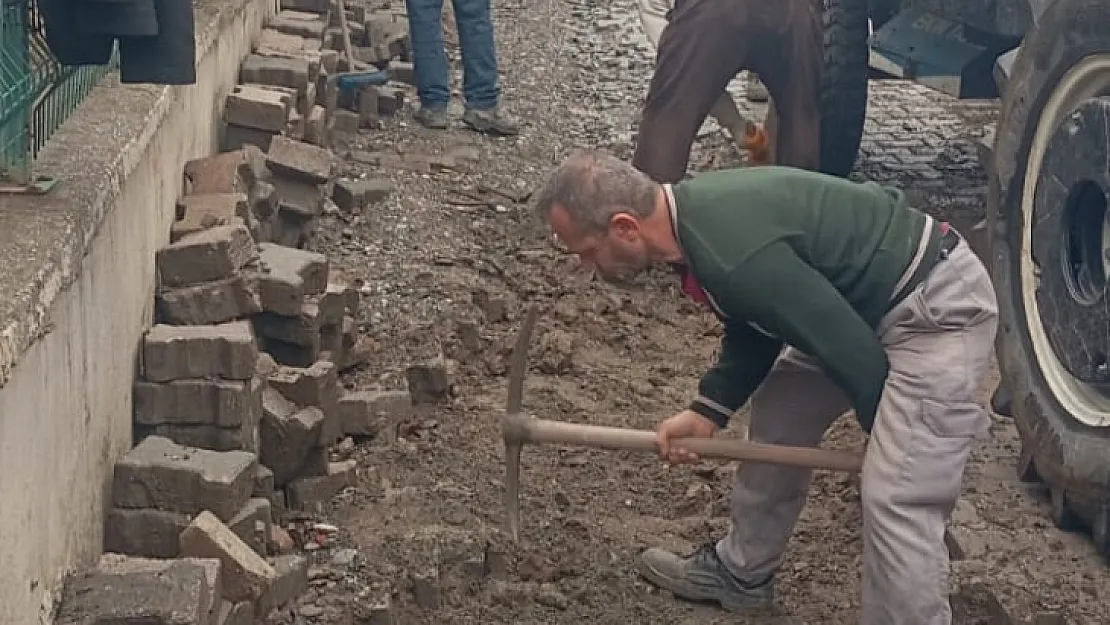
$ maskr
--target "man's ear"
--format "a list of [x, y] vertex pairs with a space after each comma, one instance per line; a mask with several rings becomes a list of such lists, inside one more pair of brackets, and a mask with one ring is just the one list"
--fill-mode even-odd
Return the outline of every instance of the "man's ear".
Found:
[[617, 237], [624, 240], [630, 240], [636, 237], [639, 233], [640, 227], [640, 223], [635, 217], [628, 213], [616, 213], [611, 217], [609, 225], [611, 232]]

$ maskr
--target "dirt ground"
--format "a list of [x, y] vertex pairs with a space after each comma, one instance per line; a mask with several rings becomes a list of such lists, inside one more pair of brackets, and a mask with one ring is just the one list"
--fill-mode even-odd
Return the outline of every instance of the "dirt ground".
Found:
[[[602, 147], [629, 157], [652, 59], [628, 0], [503, 0], [494, 9], [506, 104], [526, 126], [519, 139], [493, 139], [470, 134], [459, 125], [447, 132], [428, 131], [411, 121], [411, 106], [380, 130], [338, 141], [348, 176], [390, 176], [397, 190], [388, 201], [354, 218], [331, 216], [315, 246], [360, 280], [363, 299], [362, 331], [378, 344], [374, 360], [344, 380], [349, 389], [400, 388], [408, 364], [441, 358], [453, 372], [453, 399], [444, 405], [418, 407], [418, 416], [397, 425], [397, 433], [359, 442], [360, 482], [318, 517], [341, 528], [337, 539], [314, 553], [313, 590], [290, 617], [297, 623], [371, 623], [371, 607], [389, 596], [394, 623], [578, 624], [704, 624], [744, 622], [713, 608], [683, 603], [646, 585], [635, 575], [634, 558], [645, 547], [662, 545], [685, 551], [726, 531], [729, 465], [668, 469], [652, 456], [551, 447], [525, 449], [522, 498], [523, 542], [511, 546], [502, 535], [504, 470], [499, 421], [505, 400], [506, 363], [526, 301], [542, 307], [524, 396], [527, 411], [546, 418], [648, 429], [687, 403], [717, 344], [718, 326], [712, 317], [681, 297], [673, 280], [662, 274], [647, 276], [638, 287], [622, 290], [594, 281], [552, 245], [523, 200], [550, 168], [576, 147]], [[1104, 607], [1110, 577], [1086, 540], [1052, 530], [1042, 494], [1013, 478], [1017, 444], [1012, 426], [1000, 418], [969, 471], [968, 492], [953, 522], [967, 558], [955, 563], [955, 584], [985, 584], [1021, 617], [1061, 610], [1076, 625], [1110, 622], [1110, 608]], [[797, 624], [854, 623], [858, 617], [860, 556], [858, 480], [841, 475], [819, 474], [778, 577], [779, 605]], [[966, 139], [953, 129], [951, 142], [928, 146], [931, 175], [916, 174], [910, 158], [886, 159], [883, 146], [866, 145], [859, 175], [904, 185], [927, 209], [967, 227], [981, 216], [984, 180]], [[740, 162], [722, 134], [709, 122], [694, 152], [693, 169], [721, 168]], [[868, 127], [889, 122], [911, 138], [933, 123], [903, 105], [893, 105]], [[831, 431], [825, 446], [856, 451], [863, 445], [858, 428], [846, 417]], [[398, 152], [410, 166], [386, 170], [371, 165], [371, 152]], [[506, 571], [485, 575], [478, 564], [485, 554]], [[987, 610], [980, 623], [1005, 623]]]

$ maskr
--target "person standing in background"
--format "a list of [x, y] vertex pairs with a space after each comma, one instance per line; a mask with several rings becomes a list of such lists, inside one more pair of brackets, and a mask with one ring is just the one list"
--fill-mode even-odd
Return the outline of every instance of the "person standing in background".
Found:
[[[501, 110], [497, 56], [492, 25], [490, 0], [452, 0], [463, 66], [463, 92], [466, 108], [461, 121], [477, 132], [494, 135], [509, 136], [519, 134], [519, 124]], [[417, 92], [421, 104], [415, 119], [428, 128], [445, 129], [450, 125], [449, 107], [451, 95], [450, 68], [443, 40], [443, 0], [406, 0]]]
[[[654, 46], [658, 46], [659, 40], [668, 20], [668, 15], [675, 5], [675, 0], [639, 0], [641, 22], [645, 33]], [[767, 102], [769, 98], [769, 93], [765, 85], [758, 75], [753, 72], [747, 71], [747, 78], [745, 96], [748, 101], [759, 103]], [[716, 107], [711, 114], [720, 121]]]
[[[763, 3], [752, 0], [677, 0], [673, 9], [664, 13], [666, 22], [659, 35], [656, 67], [643, 108], [633, 165], [660, 183], [675, 183], [684, 177], [695, 135], [708, 114], [739, 118], [734, 102], [722, 97], [729, 82], [742, 70], [752, 70], [766, 83], [778, 118], [769, 114], [767, 129], [774, 163], [809, 170], [820, 168], [820, 104], [822, 53], [822, 22], [818, 6], [811, 0], [781, 0]], [[640, 0], [649, 4], [644, 26], [660, 24], [653, 14], [658, 14], [668, 0]]]
[[[709, 113], [730, 135], [741, 152], [745, 149], [746, 121], [740, 113], [732, 96], [726, 89], [715, 102]], [[670, 12], [674, 9], [675, 0], [638, 0], [641, 22], [645, 34], [654, 47], [658, 47], [662, 32], [666, 28]], [[767, 90], [755, 73], [747, 72], [748, 76], [746, 98], [752, 102], [766, 102], [769, 97]]]

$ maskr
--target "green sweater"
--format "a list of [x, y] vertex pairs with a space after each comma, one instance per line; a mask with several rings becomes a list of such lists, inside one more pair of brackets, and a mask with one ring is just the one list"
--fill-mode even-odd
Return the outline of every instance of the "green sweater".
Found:
[[[675, 226], [683, 256], [725, 326], [718, 362], [703, 377], [692, 409], [724, 426], [733, 412], [742, 406], [767, 375], [785, 343], [814, 358], [849, 398], [864, 429], [870, 431], [888, 372], [888, 360], [875, 328], [892, 304], [895, 287], [913, 262], [929, 222], [924, 214], [908, 207], [900, 191], [786, 167], [758, 167], [706, 173], [673, 186]], [[934, 223], [920, 266], [936, 258], [941, 234]], [[918, 281], [925, 266], [911, 272]]]

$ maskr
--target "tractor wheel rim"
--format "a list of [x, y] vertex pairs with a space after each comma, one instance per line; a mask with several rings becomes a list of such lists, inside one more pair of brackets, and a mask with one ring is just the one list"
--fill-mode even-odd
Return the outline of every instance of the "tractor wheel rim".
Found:
[[[1021, 244], [1019, 263], [1019, 276], [1024, 315], [1035, 362], [1053, 396], [1067, 413], [1083, 424], [1094, 427], [1110, 426], [1110, 398], [1094, 387], [1075, 378], [1057, 357], [1047, 335], [1036, 295], [1042, 270], [1058, 270], [1054, 267], [1040, 268], [1034, 261], [1032, 253], [1033, 228], [1038, 182], [1049, 144], [1064, 118], [1090, 99], [1105, 94], [1110, 87], [1110, 53], [1088, 56], [1077, 63], [1062, 77], [1043, 108], [1031, 143], [1023, 180], [1021, 207]], [[1109, 259], [1110, 230], [1106, 230], [1106, 235], [1097, 237], [1104, 259]], [[1103, 265], [1104, 276], [1110, 274], [1110, 265]]]

